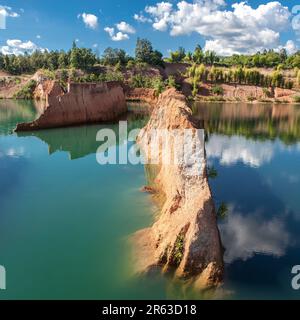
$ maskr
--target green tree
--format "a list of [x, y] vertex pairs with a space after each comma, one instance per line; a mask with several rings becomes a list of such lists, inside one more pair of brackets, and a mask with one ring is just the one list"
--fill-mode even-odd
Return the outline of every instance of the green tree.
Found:
[[138, 63], [139, 62], [146, 63], [152, 65], [163, 65], [162, 57], [163, 57], [162, 53], [156, 50], [154, 50], [150, 41], [146, 39], [142, 39], [138, 38], [137, 41], [135, 51], [135, 57]]

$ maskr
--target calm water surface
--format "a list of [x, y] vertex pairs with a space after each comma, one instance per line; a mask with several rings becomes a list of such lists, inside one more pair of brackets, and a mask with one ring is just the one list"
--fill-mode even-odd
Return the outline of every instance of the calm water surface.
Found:
[[229, 209], [227, 218], [220, 222], [220, 229], [223, 244], [226, 249], [225, 254], [226, 271], [225, 288], [232, 292], [232, 298], [300, 298], [300, 292], [291, 289], [291, 267], [300, 263], [300, 106], [287, 105], [245, 104], [199, 104], [195, 107], [194, 114], [200, 119], [204, 120], [207, 137], [206, 148], [209, 164], [218, 171], [218, 178], [211, 180], [211, 184], [217, 206], [224, 201]]
[[[201, 297], [194, 294], [189, 296], [180, 286], [165, 278], [155, 276], [136, 279], [132, 277], [128, 254], [127, 237], [134, 232], [151, 224], [155, 209], [149, 196], [140, 192], [140, 187], [146, 184], [144, 166], [122, 165], [112, 165], [100, 166], [96, 161], [95, 153], [99, 145], [95, 140], [96, 132], [107, 125], [95, 125], [42, 131], [16, 135], [11, 132], [17, 122], [33, 120], [37, 115], [32, 102], [18, 102], [1, 100], [0, 105], [0, 265], [5, 265], [7, 272], [7, 291], [0, 291], [0, 299], [134, 299], [151, 298], [155, 299]], [[199, 119], [204, 120], [207, 136], [206, 146], [209, 164], [217, 169], [218, 175], [211, 183], [216, 204], [227, 203], [229, 210], [226, 218], [219, 222], [225, 248], [226, 275], [224, 289], [226, 298], [300, 298], [300, 293], [291, 289], [291, 267], [300, 263], [299, 244], [300, 220], [300, 108], [295, 106], [198, 104], [193, 111]], [[147, 120], [144, 116], [131, 113], [128, 117], [130, 128], [141, 128]], [[122, 141], [117, 149], [126, 148]], [[110, 128], [117, 130], [117, 125], [111, 124]]]

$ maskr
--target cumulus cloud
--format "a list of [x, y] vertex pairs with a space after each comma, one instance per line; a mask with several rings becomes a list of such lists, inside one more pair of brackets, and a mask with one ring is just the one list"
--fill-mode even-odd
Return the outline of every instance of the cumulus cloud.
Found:
[[26, 52], [31, 53], [37, 50], [43, 51], [47, 50], [45, 49], [40, 47], [36, 45], [36, 44], [29, 40], [24, 42], [20, 40], [16, 39], [10, 39], [6, 41], [6, 45], [1, 47], [0, 46], [0, 51], [4, 54], [13, 54], [18, 55], [23, 54]]
[[1, 6], [0, 4], [0, 15], [2, 16], [16, 18], [20, 16], [19, 14], [13, 11], [11, 7], [7, 6]]
[[292, 13], [294, 16], [292, 20], [292, 27], [296, 32], [297, 33], [299, 34], [300, 32], [300, 5], [297, 5], [292, 8]]
[[83, 21], [87, 28], [94, 29], [96, 29], [98, 26], [98, 17], [95, 15], [93, 14], [83, 13], [78, 15], [78, 18], [82, 18]]
[[116, 33], [115, 30], [116, 29], [111, 27], [107, 27], [103, 29], [105, 30], [104, 31], [108, 33], [111, 39], [111, 40], [115, 41], [119, 41], [128, 40], [129, 38], [128, 34], [126, 34], [120, 31]]
[[134, 16], [133, 16], [136, 21], [143, 23], [148, 23], [146, 22], [151, 23], [152, 21], [152, 19], [146, 17], [142, 14], [134, 14]]
[[290, 25], [291, 13], [288, 8], [277, 1], [274, 1], [259, 5], [257, 8], [253, 8], [245, 2], [242, 2], [233, 4], [230, 10], [223, 7], [227, 3], [223, 0], [197, 0], [192, 3], [185, 1], [178, 2], [176, 6], [169, 2], [160, 2], [153, 6], [146, 6], [145, 11], [153, 20], [153, 28], [160, 31], [169, 31], [172, 36], [184, 35], [196, 32], [206, 38], [205, 50], [213, 50], [222, 55], [228, 55], [236, 53], [254, 53], [265, 49], [278, 48], [280, 45], [280, 32]]
[[207, 154], [209, 158], [218, 158], [221, 164], [226, 165], [233, 165], [240, 162], [252, 167], [259, 167], [266, 163], [268, 163], [272, 160], [275, 151], [272, 142], [264, 142], [254, 141], [248, 140], [241, 136], [236, 136], [230, 137], [224, 136], [212, 135], [209, 140], [206, 146]]
[[230, 263], [236, 260], [246, 260], [252, 257], [256, 254], [260, 254], [271, 255], [276, 257], [280, 257], [284, 255], [290, 241], [290, 236], [282, 220], [275, 218], [266, 221], [261, 213], [256, 213], [245, 215], [234, 211], [234, 208], [231, 208], [225, 223], [220, 225], [220, 229], [223, 246], [226, 248], [224, 259], [226, 263]]
[[116, 25], [117, 29], [121, 32], [125, 33], [134, 34], [136, 31], [131, 25], [123, 21], [117, 24]]
[[286, 50], [288, 54], [293, 54], [297, 52], [298, 51], [298, 47], [295, 43], [294, 41], [290, 40], [288, 40], [284, 46], [279, 46], [277, 50], [285, 49]]

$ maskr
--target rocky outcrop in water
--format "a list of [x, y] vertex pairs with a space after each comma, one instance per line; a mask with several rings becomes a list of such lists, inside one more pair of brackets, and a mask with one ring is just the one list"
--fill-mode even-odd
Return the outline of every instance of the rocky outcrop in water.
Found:
[[80, 124], [114, 120], [127, 111], [127, 109], [124, 92], [120, 84], [116, 82], [90, 83], [73, 83], [69, 84], [68, 92], [64, 93], [57, 82], [47, 83], [46, 89], [41, 87], [35, 93], [46, 100], [46, 106], [44, 111], [37, 120], [30, 123], [22, 123], [17, 125], [16, 131], [26, 131], [57, 127], [61, 127]]
[[[138, 140], [143, 150], [148, 150], [149, 146], [156, 148], [151, 137], [153, 130], [166, 130], [174, 132], [175, 136], [181, 136], [188, 128], [197, 137], [202, 148], [199, 152], [190, 154], [188, 163], [166, 163], [162, 161], [155, 165], [147, 165], [148, 173], [154, 179], [150, 187], [156, 190], [156, 198], [160, 200], [161, 212], [152, 227], [137, 232], [133, 237], [135, 266], [137, 272], [145, 272], [157, 267], [161, 267], [163, 271], [175, 270], [176, 277], [187, 279], [192, 279], [197, 287], [204, 288], [220, 284], [223, 276], [223, 250], [217, 225], [217, 220], [214, 203], [208, 181], [204, 144], [204, 130], [198, 130], [198, 124], [192, 117], [191, 112], [186, 103], [185, 97], [171, 88], [161, 95], [147, 125], [140, 133]], [[160, 156], [170, 151], [169, 148], [173, 148], [174, 153], [180, 152], [171, 143], [159, 149]], [[197, 168], [199, 161], [199, 156], [202, 163], [201, 169]], [[190, 150], [194, 150], [194, 146], [190, 146]]]

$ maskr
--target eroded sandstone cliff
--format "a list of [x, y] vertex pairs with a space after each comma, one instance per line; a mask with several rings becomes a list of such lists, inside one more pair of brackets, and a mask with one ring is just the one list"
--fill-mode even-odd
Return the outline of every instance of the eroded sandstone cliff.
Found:
[[39, 93], [46, 101], [46, 106], [44, 111], [37, 120], [30, 123], [24, 123], [18, 124], [16, 131], [27, 131], [47, 128], [60, 127], [80, 124], [114, 120], [119, 116], [127, 111], [125, 97], [123, 89], [119, 83], [115, 82], [91, 83], [72, 83], [69, 85], [68, 92], [64, 93], [57, 82], [47, 83], [47, 92], [44, 94]]
[[[161, 202], [161, 212], [153, 226], [137, 232], [133, 237], [135, 266], [137, 272], [145, 272], [157, 267], [162, 267], [163, 271], [175, 270], [175, 277], [187, 279], [192, 279], [197, 287], [204, 288], [220, 284], [223, 276], [223, 250], [219, 234], [214, 203], [208, 181], [205, 154], [203, 130], [199, 130], [198, 125], [192, 118], [191, 112], [186, 103], [184, 96], [173, 89], [169, 89], [160, 96], [147, 125], [141, 132], [138, 138], [142, 150], [146, 150], [146, 159], [153, 152], [148, 149], [159, 148], [159, 162], [155, 165], [148, 166], [152, 172], [147, 172], [154, 180], [150, 190], [154, 189]], [[153, 130], [166, 130], [178, 137], [184, 135], [185, 130], [190, 130], [197, 139], [202, 148], [197, 153], [194, 145], [189, 146], [188, 162], [171, 162], [167, 163], [160, 158], [172, 148], [171, 155], [180, 152], [178, 145], [168, 144], [161, 148], [156, 143], [153, 138]], [[199, 160], [202, 165], [199, 170]]]

